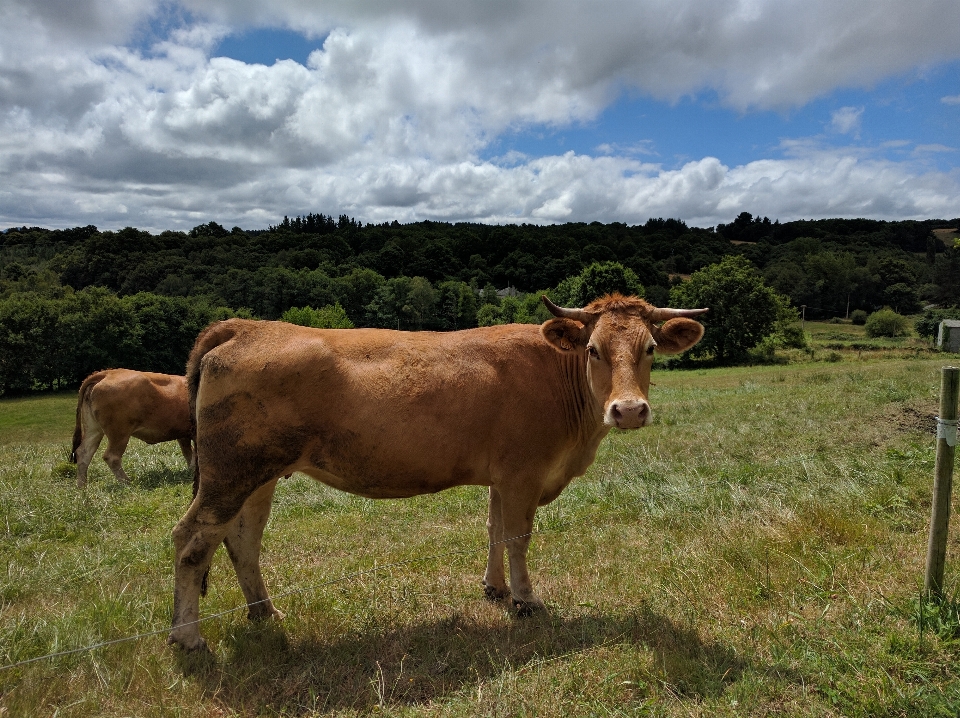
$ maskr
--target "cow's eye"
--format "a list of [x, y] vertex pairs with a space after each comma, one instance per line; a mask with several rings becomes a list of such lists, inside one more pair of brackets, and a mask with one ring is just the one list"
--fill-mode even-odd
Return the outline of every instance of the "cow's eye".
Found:
[[648, 356], [652, 356], [654, 353], [655, 349], [655, 345], [651, 345], [647, 348], [646, 353]]
[[596, 348], [596, 347], [592, 345], [588, 345], [587, 350], [589, 356], [593, 359], [599, 359], [599, 353]]

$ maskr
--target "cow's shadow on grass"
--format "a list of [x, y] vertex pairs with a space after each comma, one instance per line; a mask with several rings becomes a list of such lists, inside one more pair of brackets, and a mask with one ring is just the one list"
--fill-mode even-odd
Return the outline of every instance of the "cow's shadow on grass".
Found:
[[[636, 665], [616, 665], [618, 685], [660, 684], [675, 695], [696, 701], [720, 695], [742, 675], [749, 662], [728, 645], [704, 640], [695, 632], [643, 606], [614, 617], [593, 613], [563, 619], [543, 612], [529, 618], [479, 621], [454, 615], [448, 619], [363, 631], [325, 643], [318, 634], [297, 642], [279, 623], [249, 624], [232, 631], [217, 647], [222, 659], [208, 652], [176, 654], [181, 670], [203, 686], [206, 697], [241, 713], [261, 713], [265, 709], [293, 714], [344, 709], [367, 711], [379, 704], [405, 705], [426, 703], [460, 692], [475, 694], [478, 683], [528, 670], [551, 669], [555, 659], [601, 647], [627, 645], [627, 654], [634, 656]], [[611, 658], [596, 659], [603, 664]]]

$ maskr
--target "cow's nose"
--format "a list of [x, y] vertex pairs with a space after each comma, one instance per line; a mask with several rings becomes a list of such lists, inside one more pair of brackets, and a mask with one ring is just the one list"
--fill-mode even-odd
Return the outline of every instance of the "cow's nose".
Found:
[[612, 403], [610, 407], [610, 413], [613, 420], [617, 427], [622, 428], [639, 428], [646, 425], [649, 421], [650, 409], [648, 402], [644, 400], [620, 400]]

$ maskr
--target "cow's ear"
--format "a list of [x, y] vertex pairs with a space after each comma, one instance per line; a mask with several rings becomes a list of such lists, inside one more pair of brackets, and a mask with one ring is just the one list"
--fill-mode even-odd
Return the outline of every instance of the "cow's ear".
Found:
[[545, 339], [558, 351], [567, 352], [585, 347], [589, 338], [589, 334], [583, 324], [568, 318], [553, 318], [541, 325], [541, 332]]
[[669, 320], [659, 327], [654, 327], [652, 333], [657, 345], [657, 352], [665, 354], [676, 354], [684, 352], [694, 346], [702, 337], [704, 333], [704, 327], [697, 321], [686, 318], [675, 318]]

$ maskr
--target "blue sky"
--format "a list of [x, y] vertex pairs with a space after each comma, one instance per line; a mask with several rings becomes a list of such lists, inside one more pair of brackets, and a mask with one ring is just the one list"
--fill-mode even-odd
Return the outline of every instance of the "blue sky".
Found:
[[271, 66], [278, 60], [292, 60], [302, 65], [306, 65], [310, 52], [322, 48], [326, 35], [315, 38], [309, 38], [302, 34], [291, 30], [275, 28], [262, 28], [243, 31], [228, 35], [219, 40], [211, 52], [211, 56], [222, 56], [232, 58], [247, 63], [256, 63]]
[[[673, 103], [623, 94], [594, 121], [567, 127], [527, 128], [501, 136], [490, 148], [491, 154], [513, 149], [533, 155], [560, 153], [571, 150], [581, 153], [627, 151], [672, 168], [710, 154], [728, 165], [741, 165], [764, 158], [782, 156], [790, 151], [785, 141], [810, 140], [826, 146], [862, 147], [894, 161], [912, 153], [918, 145], [943, 145], [943, 150], [921, 152], [920, 156], [945, 172], [960, 165], [960, 131], [955, 110], [940, 99], [960, 92], [960, 62], [936, 69], [931, 77], [897, 77], [883, 82], [873, 89], [841, 89], [791, 110], [737, 110], [722, 106], [714, 95], [687, 97]], [[854, 108], [857, 120], [849, 129], [833, 124], [834, 114], [845, 108]]]
[[6, 225], [187, 227], [209, 220], [255, 228], [301, 212], [347, 213], [364, 221], [464, 220], [489, 222], [644, 221], [650, 216], [675, 216], [700, 225], [729, 221], [740, 211], [782, 219], [847, 216], [899, 219], [960, 216], [960, 3], [948, 0], [692, 0], [583, 3], [563, 0], [524, 0], [492, 4], [450, 3], [445, 0], [330, 0], [306, 7], [297, 0], [267, 0], [251, 5], [223, 0], [74, 0], [66, 6], [31, 0], [10, 0], [0, 12], [0, 214]]

